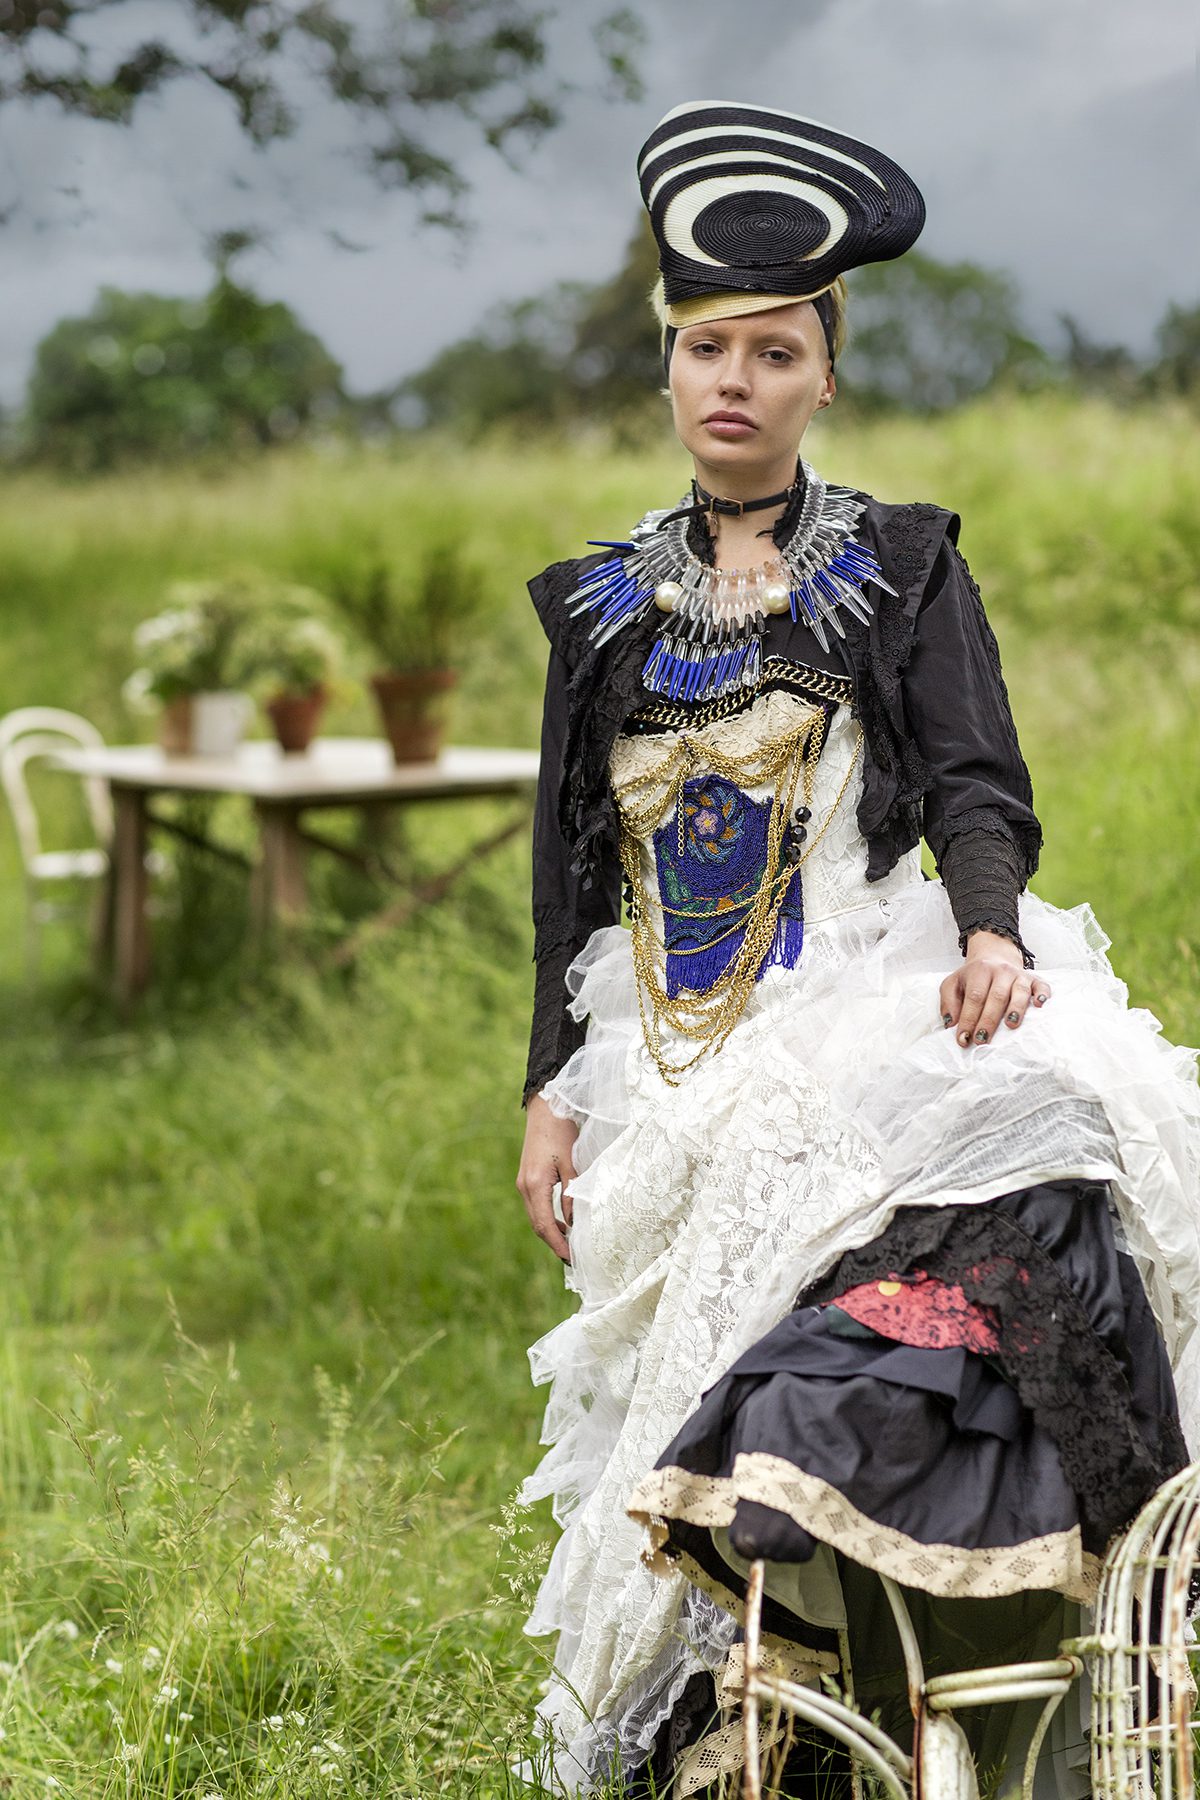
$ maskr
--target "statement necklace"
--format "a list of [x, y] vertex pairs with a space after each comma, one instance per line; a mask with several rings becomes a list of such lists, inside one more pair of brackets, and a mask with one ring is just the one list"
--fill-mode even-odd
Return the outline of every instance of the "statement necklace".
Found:
[[[865, 622], [873, 610], [862, 589], [870, 582], [895, 595], [872, 552], [851, 537], [866, 504], [849, 489], [828, 486], [807, 463], [800, 462], [804, 496], [796, 526], [785, 545], [764, 564], [746, 569], [714, 569], [692, 553], [687, 541], [690, 507], [649, 511], [632, 530], [628, 541], [589, 540], [616, 553], [592, 570], [565, 603], [572, 614], [595, 613], [590, 639], [599, 645], [656, 608], [664, 617], [641, 674], [645, 687], [658, 694], [689, 702], [715, 698], [739, 686], [754, 686], [760, 677], [766, 617], [787, 612], [811, 626], [823, 648], [828, 649], [827, 625], [840, 636], [846, 635], [837, 612], [843, 607]], [[730, 510], [738, 503], [719, 503], [719, 509]]]

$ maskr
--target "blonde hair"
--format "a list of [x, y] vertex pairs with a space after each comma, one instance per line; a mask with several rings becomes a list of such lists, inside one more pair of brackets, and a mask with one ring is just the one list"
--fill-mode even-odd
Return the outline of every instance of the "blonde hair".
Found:
[[716, 293], [674, 305], [667, 305], [662, 277], [658, 277], [650, 292], [650, 302], [661, 327], [661, 344], [665, 354], [668, 328], [680, 329], [689, 324], [705, 323], [723, 317], [743, 316], [796, 303], [802, 299], [815, 300], [823, 294], [829, 294], [832, 316], [832, 341], [835, 360], [843, 354], [847, 341], [847, 291], [844, 277], [840, 275], [827, 287], [810, 296], [762, 294]]

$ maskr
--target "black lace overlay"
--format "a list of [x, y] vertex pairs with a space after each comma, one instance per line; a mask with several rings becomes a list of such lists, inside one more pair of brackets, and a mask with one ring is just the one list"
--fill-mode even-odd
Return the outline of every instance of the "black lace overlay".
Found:
[[1020, 937], [1017, 899], [1024, 884], [1020, 851], [1001, 821], [982, 822], [988, 816], [981, 812], [974, 828], [957, 829], [950, 838], [942, 857], [941, 876], [960, 935], [960, 949], [965, 956], [969, 935], [982, 929], [1006, 937], [1021, 950], [1024, 967], [1031, 970], [1035, 959]]
[[[831, 1272], [798, 1297], [797, 1306], [821, 1304], [859, 1283], [900, 1278], [917, 1268], [961, 1286], [968, 1298], [993, 1309], [1001, 1343], [995, 1359], [1026, 1405], [1054, 1441], [1065, 1473], [1079, 1500], [1085, 1547], [1101, 1555], [1112, 1535], [1125, 1527], [1160, 1484], [1188, 1463], [1167, 1363], [1131, 1258], [1117, 1255], [1107, 1211], [1107, 1189], [1101, 1184], [1059, 1182], [1041, 1184], [981, 1205], [902, 1209], [873, 1243], [845, 1254]], [[1107, 1263], [1087, 1305], [1067, 1272]], [[1129, 1349], [1129, 1335], [1157, 1353], [1134, 1361]]]

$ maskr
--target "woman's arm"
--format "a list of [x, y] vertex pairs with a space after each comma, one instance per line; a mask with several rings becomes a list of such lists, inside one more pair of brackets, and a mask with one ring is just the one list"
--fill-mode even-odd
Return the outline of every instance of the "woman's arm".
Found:
[[1042, 831], [1032, 807], [1032, 786], [1018, 741], [996, 643], [965, 559], [946, 541], [936, 559], [923, 600], [905, 685], [905, 705], [915, 740], [932, 776], [923, 807], [923, 834], [932, 849], [960, 935], [964, 964], [941, 985], [942, 1022], [956, 1028], [962, 1045], [987, 1042], [1003, 1020], [1011, 1030], [1019, 1027], [1030, 1001], [1040, 1006], [1049, 996], [1049, 984], [1029, 974], [1034, 962], [1019, 934], [1018, 897], [1036, 866]]
[[533, 836], [533, 894], [535, 989], [530, 1045], [523, 1101], [527, 1111], [525, 1140], [517, 1182], [534, 1229], [564, 1262], [570, 1260], [565, 1235], [553, 1211], [553, 1188], [562, 1182], [562, 1212], [569, 1226], [571, 1214], [567, 1185], [573, 1177], [572, 1151], [576, 1127], [553, 1113], [539, 1092], [583, 1042], [587, 1028], [567, 1011], [566, 972], [594, 929], [619, 922], [621, 880], [615, 867], [587, 888], [571, 868], [569, 851], [560, 830], [558, 800], [566, 735], [569, 667], [560, 650], [552, 648], [548, 665]]

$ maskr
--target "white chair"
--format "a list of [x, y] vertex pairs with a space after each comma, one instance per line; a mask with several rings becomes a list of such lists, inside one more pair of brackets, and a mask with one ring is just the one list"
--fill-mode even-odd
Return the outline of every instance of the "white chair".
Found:
[[[1091, 1678], [1090, 1779], [1095, 1800], [1195, 1800], [1192, 1734], [1197, 1693], [1189, 1664], [1189, 1603], [1200, 1566], [1200, 1462], [1185, 1469], [1160, 1488], [1105, 1557], [1090, 1634], [1063, 1642], [1055, 1659], [926, 1677], [909, 1610], [896, 1583], [880, 1576], [901, 1638], [915, 1725], [910, 1753], [855, 1707], [851, 1682], [844, 1700], [781, 1677], [772, 1670], [761, 1641], [764, 1564], [751, 1564], [746, 1594], [742, 1740], [743, 1800], [762, 1800], [763, 1709], [817, 1727], [851, 1750], [854, 1800], [860, 1800], [865, 1769], [888, 1800], [978, 1800], [977, 1775], [966, 1738], [952, 1714], [958, 1709], [1036, 1698], [1045, 1704], [1027, 1753], [1021, 1800], [1032, 1798], [1035, 1764], [1055, 1710], [1086, 1667]], [[847, 1647], [843, 1643], [844, 1675], [849, 1676]], [[764, 1732], [770, 1742], [778, 1728]]]
[[[40, 928], [44, 923], [69, 915], [78, 909], [78, 887], [102, 880], [108, 872], [108, 852], [113, 830], [113, 811], [107, 782], [93, 775], [83, 779], [84, 800], [96, 843], [86, 848], [48, 851], [42, 849], [39, 822], [28, 780], [28, 767], [36, 760], [70, 745], [93, 748], [103, 746], [103, 736], [88, 720], [61, 708], [25, 707], [0, 718], [0, 776], [12, 815], [25, 876], [27, 899], [26, 962], [30, 975], [36, 970], [40, 946]], [[51, 900], [48, 890], [76, 889], [69, 899]]]

